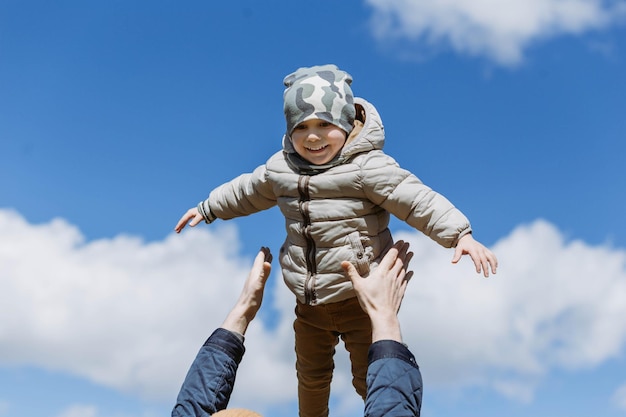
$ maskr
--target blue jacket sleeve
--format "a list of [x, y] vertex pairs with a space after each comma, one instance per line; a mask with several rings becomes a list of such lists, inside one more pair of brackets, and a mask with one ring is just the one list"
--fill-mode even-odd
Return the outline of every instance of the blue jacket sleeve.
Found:
[[365, 417], [397, 417], [420, 416], [422, 397], [422, 377], [414, 357], [405, 345], [391, 340], [382, 340], [371, 345], [368, 353], [367, 394], [365, 405]]
[[243, 341], [233, 333], [227, 330], [218, 328], [206, 341], [198, 353], [189, 370], [178, 395], [176, 404], [172, 411], [172, 417], [204, 417], [209, 416], [220, 410], [225, 409], [229, 401], [234, 386], [237, 369], [245, 351]]

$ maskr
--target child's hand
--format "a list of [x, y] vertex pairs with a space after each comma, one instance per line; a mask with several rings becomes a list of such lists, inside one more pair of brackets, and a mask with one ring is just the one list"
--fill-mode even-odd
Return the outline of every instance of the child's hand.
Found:
[[498, 264], [496, 256], [492, 252], [479, 242], [473, 239], [473, 238], [470, 232], [459, 239], [452, 261], [455, 265], [460, 260], [463, 255], [468, 254], [472, 259], [475, 265], [477, 274], [482, 271], [485, 277], [489, 277], [489, 268], [491, 268], [492, 273], [495, 274]]
[[174, 230], [178, 233], [185, 227], [190, 220], [189, 227], [193, 227], [205, 220], [196, 207], [190, 209], [184, 214], [176, 225]]

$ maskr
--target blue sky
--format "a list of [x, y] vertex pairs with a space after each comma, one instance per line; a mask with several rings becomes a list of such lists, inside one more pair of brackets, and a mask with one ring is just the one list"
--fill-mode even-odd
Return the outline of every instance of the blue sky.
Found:
[[[278, 209], [173, 234], [177, 219], [216, 186], [259, 165], [281, 147], [283, 76], [302, 66], [333, 63], [353, 74], [353, 92], [376, 105], [386, 126], [386, 152], [458, 206], [471, 219], [476, 238], [495, 250], [502, 268], [488, 281], [474, 274], [468, 262], [451, 266], [452, 254], [395, 219], [391, 231], [413, 243], [415, 272], [402, 309], [403, 334], [421, 365], [425, 381], [424, 416], [626, 416], [626, 169], [626, 1], [573, 0], [446, 2], [376, 0], [314, 3], [233, 1], [2, 1], [0, 7], [0, 417], [146, 417], [168, 415], [187, 367], [209, 331], [218, 326], [235, 299], [258, 247], [268, 245], [276, 254], [285, 235]], [[296, 416], [292, 320], [294, 297], [285, 289], [276, 266], [261, 313], [249, 331], [248, 350], [231, 404], [257, 409], [268, 416]], [[361, 405], [350, 387], [347, 359], [339, 348], [332, 400], [332, 416], [360, 415]]]

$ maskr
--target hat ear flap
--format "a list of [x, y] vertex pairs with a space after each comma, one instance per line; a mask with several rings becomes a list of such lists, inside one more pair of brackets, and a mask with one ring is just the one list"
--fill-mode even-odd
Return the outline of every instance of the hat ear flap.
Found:
[[284, 86], [288, 88], [292, 86], [294, 81], [295, 81], [295, 73], [292, 73], [285, 77], [283, 81]]

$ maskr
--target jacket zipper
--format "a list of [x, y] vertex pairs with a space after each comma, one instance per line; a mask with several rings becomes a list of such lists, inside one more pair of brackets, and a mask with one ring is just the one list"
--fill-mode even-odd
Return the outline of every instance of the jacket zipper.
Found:
[[302, 232], [306, 242], [305, 254], [307, 270], [307, 274], [304, 287], [305, 303], [309, 305], [314, 304], [316, 300], [315, 286], [316, 274], [316, 263], [315, 259], [316, 245], [311, 233], [311, 225], [309, 207], [310, 200], [309, 185], [310, 176], [303, 175], [299, 177], [298, 184], [298, 190], [300, 198], [299, 203], [299, 209], [303, 219], [302, 228]]

